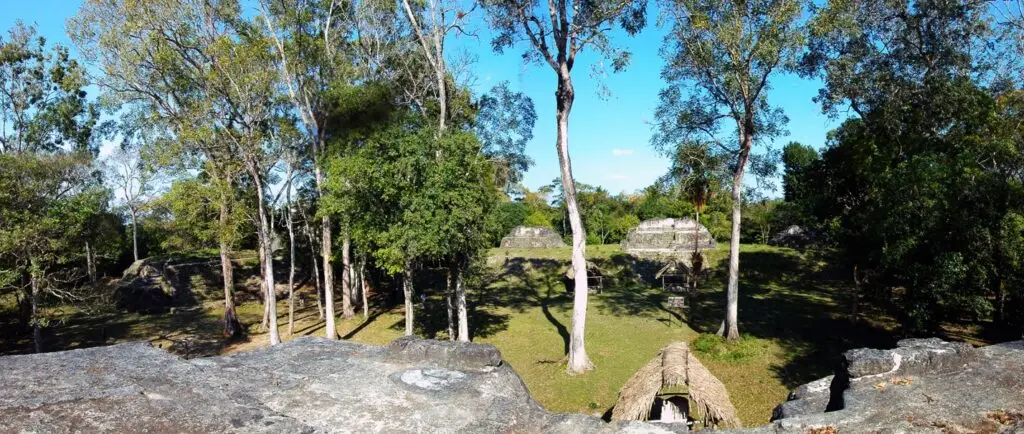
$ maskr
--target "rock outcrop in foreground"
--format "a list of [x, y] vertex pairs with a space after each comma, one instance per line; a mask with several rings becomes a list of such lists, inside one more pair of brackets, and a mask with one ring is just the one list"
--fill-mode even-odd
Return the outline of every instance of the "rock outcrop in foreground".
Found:
[[952, 343], [933, 338], [902, 340], [893, 350], [857, 349], [846, 352], [836, 374], [805, 385], [793, 391], [789, 400], [776, 408], [773, 423], [753, 431], [758, 433], [859, 432], [919, 432], [982, 433], [1024, 432], [1024, 340], [978, 348], [962, 343]]
[[[400, 338], [385, 348], [316, 338], [302, 338], [283, 345], [230, 356], [185, 360], [141, 342], [47, 354], [1, 357], [0, 366], [0, 432], [276, 432], [420, 432], [458, 433], [537, 432], [567, 433], [618, 432], [640, 433], [685, 432], [685, 426], [634, 422], [607, 423], [583, 414], [550, 414], [532, 399], [523, 382], [493, 346]], [[774, 423], [744, 432], [761, 433], [962, 432], [1024, 432], [1024, 340], [975, 349], [968, 345], [930, 339], [901, 341], [895, 350], [858, 349], [847, 352], [836, 374], [796, 389], [789, 400], [777, 408]]]
[[385, 348], [316, 338], [302, 338], [279, 346], [230, 356], [185, 360], [141, 342], [46, 354], [0, 357], [0, 432], [212, 432], [416, 432], [420, 433], [589, 432], [627, 432], [646, 433], [684, 432], [686, 427], [627, 422], [609, 424], [582, 414], [550, 414], [533, 400], [518, 375], [504, 362], [494, 346], [408, 339], [400, 339]]

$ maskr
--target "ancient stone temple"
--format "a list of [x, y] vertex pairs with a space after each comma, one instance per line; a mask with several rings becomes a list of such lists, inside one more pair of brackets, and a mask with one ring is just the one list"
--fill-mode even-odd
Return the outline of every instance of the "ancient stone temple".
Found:
[[645, 221], [629, 231], [626, 238], [622, 243], [622, 248], [625, 252], [637, 256], [668, 256], [685, 257], [695, 249], [695, 241], [697, 250], [705, 250], [714, 248], [715, 242], [707, 228], [692, 219], [687, 218], [679, 219], [667, 218], [665, 219], [654, 219]]
[[552, 229], [541, 227], [534, 227], [520, 226], [513, 229], [510, 234], [502, 239], [500, 246], [503, 248], [553, 248], [566, 247], [566, 245], [558, 235]]

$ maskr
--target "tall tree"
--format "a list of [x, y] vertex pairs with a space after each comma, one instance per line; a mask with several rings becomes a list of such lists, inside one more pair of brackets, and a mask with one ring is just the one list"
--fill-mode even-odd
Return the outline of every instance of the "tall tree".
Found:
[[656, 147], [668, 151], [681, 144], [707, 141], [731, 158], [732, 174], [732, 217], [729, 260], [726, 316], [718, 333], [731, 340], [738, 338], [739, 253], [743, 179], [755, 142], [769, 140], [781, 133], [787, 120], [780, 110], [769, 105], [766, 92], [774, 75], [793, 68], [804, 44], [804, 32], [800, 24], [803, 0], [702, 1], [694, 0], [667, 0], [662, 3], [662, 10], [671, 25], [665, 48], [667, 63], [662, 74], [668, 86], [660, 93], [660, 104], [657, 110], [657, 131], [652, 141]]
[[433, 74], [433, 94], [437, 103], [438, 131], [442, 135], [447, 127], [450, 114], [449, 102], [451, 90], [456, 86], [448, 83], [451, 79], [445, 52], [446, 38], [452, 33], [465, 33], [464, 26], [471, 8], [464, 6], [460, 0], [430, 0], [412, 3], [408, 0], [400, 0], [405, 15], [426, 64]]
[[541, 62], [551, 67], [557, 77], [557, 89], [555, 93], [557, 138], [556, 145], [562, 184], [572, 232], [572, 265], [575, 275], [574, 300], [567, 369], [570, 374], [579, 374], [594, 368], [585, 350], [584, 335], [588, 294], [585, 252], [586, 237], [576, 196], [576, 185], [572, 174], [568, 139], [569, 119], [575, 97], [572, 74], [577, 55], [587, 48], [594, 48], [604, 57], [610, 58], [614, 70], [619, 70], [628, 65], [629, 53], [615, 49], [608, 38], [608, 33], [617, 22], [628, 34], [636, 34], [646, 23], [646, 0], [604, 0], [590, 1], [550, 0], [546, 4], [536, 0], [486, 0], [481, 2], [497, 35], [491, 45], [498, 53], [522, 41], [529, 45], [524, 57], [527, 61]]
[[232, 193], [239, 175], [251, 167], [251, 162], [238, 160], [237, 143], [220, 122], [229, 121], [223, 116], [234, 109], [218, 90], [210, 86], [218, 71], [213, 58], [215, 45], [231, 42], [231, 29], [224, 19], [239, 13], [238, 4], [232, 1], [172, 0], [157, 2], [138, 2], [130, 0], [88, 0], [68, 25], [71, 37], [85, 58], [99, 67], [98, 83], [104, 91], [108, 103], [139, 111], [155, 126], [166, 128], [167, 133], [159, 142], [157, 158], [162, 164], [200, 167], [212, 177], [220, 207], [219, 220], [221, 227], [220, 251], [225, 301], [225, 335], [236, 336], [244, 332], [235, 313], [233, 298], [233, 266], [231, 262]]
[[[6, 39], [0, 37], [0, 291], [14, 288], [33, 331], [33, 340], [36, 352], [42, 351], [41, 330], [47, 321], [41, 307], [44, 295], [71, 301], [80, 301], [84, 294], [75, 290], [83, 276], [93, 277], [92, 246], [98, 231], [93, 228], [109, 199], [93, 172], [93, 157], [97, 150], [98, 108], [87, 100], [85, 69], [70, 57], [67, 49], [58, 45], [48, 49], [44, 38], [36, 35], [35, 29], [19, 22], [10, 30]], [[85, 252], [85, 273], [78, 265]]]
[[[336, 0], [305, 0], [294, 2], [279, 0], [259, 0], [261, 18], [268, 31], [279, 59], [276, 64], [291, 103], [299, 115], [310, 146], [309, 154], [318, 199], [322, 198], [325, 182], [324, 171], [329, 133], [326, 119], [329, 113], [328, 91], [331, 86], [342, 82], [352, 75], [346, 38], [348, 34], [350, 4]], [[334, 292], [333, 241], [332, 223], [326, 214], [321, 219], [321, 254], [323, 262], [324, 293], [326, 313], [326, 336], [330, 339], [337, 339], [334, 308]], [[349, 288], [342, 287], [343, 316], [348, 317], [352, 315], [348, 297]]]
[[107, 181], [115, 188], [115, 197], [122, 207], [128, 211], [128, 215], [132, 229], [133, 261], [139, 261], [138, 230], [139, 214], [152, 192], [154, 173], [152, 166], [143, 161], [139, 153], [139, 148], [126, 144], [118, 147], [106, 158], [104, 166]]

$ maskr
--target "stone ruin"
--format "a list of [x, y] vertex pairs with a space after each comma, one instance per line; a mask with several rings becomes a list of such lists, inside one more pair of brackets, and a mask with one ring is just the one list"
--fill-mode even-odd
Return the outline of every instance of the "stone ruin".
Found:
[[165, 312], [172, 307], [195, 306], [198, 302], [187, 280], [183, 282], [182, 274], [186, 274], [182, 269], [188, 266], [182, 261], [160, 261], [147, 258], [135, 261], [129, 268], [124, 271], [121, 279], [114, 291], [113, 299], [117, 307], [130, 312], [153, 313]]
[[566, 247], [566, 245], [558, 234], [549, 228], [541, 227], [520, 226], [513, 229], [510, 234], [502, 239], [500, 245], [501, 248], [555, 248]]
[[812, 230], [796, 225], [791, 225], [773, 236], [766, 244], [773, 246], [787, 247], [797, 249], [813, 248], [819, 245], [819, 237], [817, 233]]
[[[402, 338], [385, 347], [305, 337], [281, 345], [232, 355], [186, 360], [140, 342], [52, 353], [0, 357], [0, 431], [64, 433], [79, 432], [409, 432], [476, 433], [534, 432], [555, 433], [683, 433], [687, 425], [635, 422], [606, 422], [588, 415], [549, 413], [533, 400], [521, 379], [492, 345]], [[894, 350], [857, 349], [846, 352], [836, 374], [797, 388], [775, 411], [774, 421], [767, 425], [734, 431], [754, 433], [933, 432], [1024, 432], [1024, 340], [979, 348], [933, 339], [902, 340]]]
[[715, 248], [715, 242], [707, 228], [690, 218], [675, 219], [671, 218], [649, 220], [642, 222], [636, 227], [630, 230], [621, 244], [622, 249], [627, 253], [635, 256], [648, 257], [665, 257], [688, 258], [695, 249], [702, 251]]

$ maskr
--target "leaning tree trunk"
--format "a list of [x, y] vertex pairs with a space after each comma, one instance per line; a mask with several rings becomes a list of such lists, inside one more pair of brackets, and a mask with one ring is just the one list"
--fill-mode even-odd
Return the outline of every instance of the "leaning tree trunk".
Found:
[[738, 304], [740, 232], [742, 198], [741, 194], [742, 182], [745, 167], [752, 144], [752, 136], [747, 128], [748, 133], [742, 135], [742, 146], [739, 153], [733, 178], [731, 195], [733, 200], [728, 273], [727, 300], [726, 315], [718, 334], [729, 340], [739, 339], [738, 318]]
[[342, 248], [342, 263], [343, 267], [342, 274], [342, 318], [347, 319], [352, 318], [354, 314], [351, 301], [351, 265], [350, 250], [351, 244], [349, 235], [345, 235], [343, 239]]
[[407, 263], [403, 272], [403, 288], [405, 307], [405, 336], [412, 336], [414, 333], [414, 322], [413, 285], [413, 273], [411, 268], [411, 264]]
[[464, 265], [460, 262], [456, 275], [455, 282], [455, 300], [458, 322], [458, 341], [463, 342], [470, 342], [468, 326], [468, 317], [464, 279], [463, 277], [465, 269]]
[[254, 163], [250, 163], [250, 174], [256, 187], [259, 223], [257, 230], [260, 244], [265, 256], [264, 267], [264, 285], [266, 292], [265, 302], [267, 306], [268, 325], [271, 345], [280, 344], [280, 339], [277, 320], [276, 299], [273, 266], [273, 253], [270, 229], [264, 197], [263, 182], [259, 172]]
[[[237, 338], [244, 332], [238, 319], [233, 300], [233, 267], [230, 256], [231, 247], [226, 237], [223, 233], [220, 237], [219, 247], [223, 281], [223, 286], [225, 303], [224, 320], [224, 336], [231, 338]], [[226, 194], [222, 194], [221, 198], [219, 222], [220, 230], [224, 231], [229, 224], [230, 216]]]
[[556, 94], [557, 104], [556, 118], [557, 122], [557, 148], [564, 196], [572, 232], [572, 266], [575, 274], [572, 318], [567, 370], [571, 374], [579, 374], [595, 368], [586, 353], [584, 338], [588, 299], [588, 281], [585, 256], [586, 240], [576, 197], [576, 192], [568, 146], [568, 122], [574, 98], [574, 92], [569, 73], [568, 65], [563, 63], [559, 72], [558, 90]]

